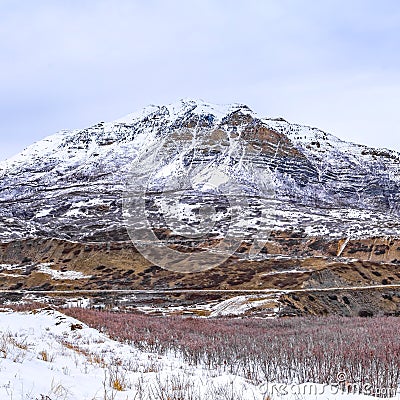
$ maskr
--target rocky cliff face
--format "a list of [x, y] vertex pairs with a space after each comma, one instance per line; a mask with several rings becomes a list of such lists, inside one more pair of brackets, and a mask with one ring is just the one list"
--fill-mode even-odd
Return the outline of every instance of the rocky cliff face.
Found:
[[[336, 237], [366, 237], [376, 235], [397, 235], [399, 231], [400, 171], [400, 155], [394, 151], [374, 149], [342, 141], [317, 129], [289, 123], [280, 119], [260, 118], [245, 105], [216, 106], [196, 101], [183, 101], [177, 104], [166, 106], [149, 106], [142, 111], [111, 123], [100, 123], [84, 130], [62, 131], [31, 146], [15, 157], [0, 164], [0, 239], [4, 241], [32, 237], [53, 237], [79, 241], [113, 241], [128, 240], [122, 214], [122, 200], [127, 188], [133, 190], [136, 184], [147, 185], [147, 191], [160, 192], [164, 190], [177, 191], [184, 188], [189, 196], [181, 201], [183, 218], [190, 219], [197, 211], [193, 204], [200, 204], [205, 195], [213, 194], [212, 205], [230, 190], [235, 195], [245, 196], [250, 205], [244, 212], [245, 228], [268, 225], [268, 229], [305, 231], [308, 235], [328, 235]], [[190, 177], [189, 188], [181, 180]], [[160, 213], [157, 203], [154, 214]], [[168, 214], [168, 206], [163, 211]]]

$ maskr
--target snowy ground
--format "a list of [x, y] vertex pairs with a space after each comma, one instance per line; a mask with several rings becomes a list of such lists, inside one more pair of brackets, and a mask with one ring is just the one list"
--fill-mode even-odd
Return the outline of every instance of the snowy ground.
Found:
[[48, 309], [40, 311], [20, 313], [4, 310], [0, 313], [0, 400], [106, 400], [110, 399], [121, 400], [211, 400], [324, 399], [370, 399], [375, 397], [340, 393], [336, 387], [310, 384], [299, 386], [293, 386], [263, 383], [256, 385], [238, 376], [228, 375], [223, 376], [210, 369], [190, 366], [174, 355], [166, 357], [155, 354], [142, 352], [131, 346], [111, 340], [103, 334], [57, 311]]

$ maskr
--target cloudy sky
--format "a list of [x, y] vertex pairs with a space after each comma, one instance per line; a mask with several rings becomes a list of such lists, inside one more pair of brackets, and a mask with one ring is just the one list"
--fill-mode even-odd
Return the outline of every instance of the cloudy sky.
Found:
[[392, 148], [400, 151], [400, 3], [396, 0], [258, 0], [78, 0], [62, 1], [0, 0], [0, 160], [15, 154], [31, 143], [61, 129], [85, 127], [100, 121], [113, 120], [150, 104], [162, 104], [174, 102], [181, 98], [199, 98], [216, 103], [243, 102], [263, 116], [275, 117], [281, 116], [290, 121], [316, 126], [342, 138], [374, 146]]

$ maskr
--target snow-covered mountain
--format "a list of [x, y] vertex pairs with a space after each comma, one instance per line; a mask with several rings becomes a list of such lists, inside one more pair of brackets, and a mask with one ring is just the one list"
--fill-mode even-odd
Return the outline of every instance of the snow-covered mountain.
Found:
[[[196, 217], [200, 205], [208, 195], [210, 204], [223, 203], [223, 198], [245, 198], [247, 206], [242, 215], [242, 224], [235, 227], [234, 232], [240, 235], [241, 225], [248, 234], [252, 227], [261, 226], [276, 230], [299, 230], [310, 235], [349, 236], [398, 235], [400, 230], [398, 207], [400, 203], [400, 154], [394, 151], [372, 148], [346, 142], [318, 129], [290, 123], [284, 120], [258, 117], [249, 107], [239, 104], [221, 106], [193, 100], [183, 100], [175, 104], [164, 106], [150, 106], [141, 111], [109, 123], [101, 122], [84, 130], [61, 131], [34, 144], [16, 156], [0, 163], [0, 241], [31, 237], [53, 237], [82, 241], [119, 241], [128, 239], [122, 212], [123, 197], [144, 189], [156, 194], [149, 208], [160, 228], [169, 217], [187, 222]], [[180, 193], [184, 190], [185, 194], [177, 201], [161, 199], [161, 193]], [[218, 237], [227, 215], [225, 206], [220, 223], [212, 233]], [[157, 218], [162, 208], [165, 220]], [[181, 216], [175, 215], [178, 202]]]

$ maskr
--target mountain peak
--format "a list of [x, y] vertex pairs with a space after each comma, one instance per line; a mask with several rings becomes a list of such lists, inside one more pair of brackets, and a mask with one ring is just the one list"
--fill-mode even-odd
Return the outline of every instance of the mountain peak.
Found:
[[[3, 239], [51, 234], [64, 224], [59, 237], [73, 239], [103, 237], [105, 232], [115, 238], [125, 238], [115, 224], [122, 219], [120, 201], [132, 172], [132, 162], [140, 173], [150, 171], [155, 174], [154, 190], [160, 187], [170, 178], [179, 183], [182, 175], [197, 171], [205, 186], [221, 176], [237, 183], [246, 196], [264, 197], [264, 179], [272, 179], [276, 198], [280, 201], [274, 205], [285, 218], [279, 222], [281, 228], [291, 226], [294, 216], [300, 219], [297, 225], [312, 233], [328, 232], [337, 217], [323, 213], [317, 219], [307, 211], [302, 215], [298, 215], [297, 206], [338, 209], [357, 208], [374, 212], [376, 231], [390, 235], [398, 231], [386, 219], [389, 211], [398, 210], [400, 154], [394, 152], [372, 149], [342, 141], [317, 129], [290, 123], [280, 119], [259, 118], [247, 105], [237, 103], [220, 105], [194, 99], [184, 99], [168, 105], [152, 105], [113, 122], [99, 123], [84, 129], [60, 132], [32, 145], [18, 155], [0, 164], [0, 198], [4, 208], [0, 216], [0, 235]], [[340, 221], [332, 233], [337, 235], [358, 225], [359, 211], [347, 215], [343, 210]], [[371, 217], [368, 213], [368, 224], [358, 229], [358, 236], [371, 232]], [[147, 163], [136, 162], [142, 157], [150, 157]], [[266, 225], [262, 218], [250, 223]], [[162, 148], [164, 158], [154, 152]], [[99, 208], [108, 210], [104, 215], [97, 212]], [[13, 223], [1, 221], [2, 216]], [[100, 214], [102, 225], [97, 225]]]
[[160, 114], [171, 121], [183, 116], [188, 113], [199, 115], [213, 115], [218, 122], [227, 115], [239, 110], [243, 113], [255, 116], [255, 114], [247, 105], [239, 103], [223, 104], [215, 104], [207, 102], [201, 99], [185, 98], [176, 102], [165, 105], [156, 105], [152, 104], [137, 112], [131, 113], [113, 122], [116, 123], [134, 123], [152, 115]]

